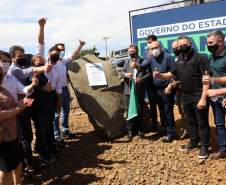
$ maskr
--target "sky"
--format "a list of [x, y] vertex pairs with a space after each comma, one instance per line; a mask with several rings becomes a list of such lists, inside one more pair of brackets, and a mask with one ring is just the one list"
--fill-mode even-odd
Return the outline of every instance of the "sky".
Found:
[[0, 0], [0, 7], [1, 11], [0, 22], [0, 50], [9, 51], [9, 48], [13, 45], [20, 45], [25, 48], [25, 54], [35, 54], [39, 27], [38, 23], [38, 19], [43, 17], [48, 18], [45, 27], [45, 36], [46, 52], [52, 46], [57, 43], [64, 43], [66, 46], [66, 55], [71, 53], [79, 46], [79, 39], [84, 40], [86, 43], [83, 49], [92, 49], [94, 45], [100, 53], [100, 56], [105, 56], [106, 54], [104, 37], [109, 37], [107, 40], [107, 47], [108, 51], [124, 47], [130, 45], [129, 11], [163, 4], [170, 3], [170, 0], [160, 0], [156, 1], [152, 0], [104, 0], [40, 0], [36, 1], [32, 0], [12, 0], [8, 1]]

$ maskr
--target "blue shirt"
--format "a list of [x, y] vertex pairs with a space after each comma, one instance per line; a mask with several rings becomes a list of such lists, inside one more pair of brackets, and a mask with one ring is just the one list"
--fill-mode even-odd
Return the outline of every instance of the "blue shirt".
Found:
[[[162, 53], [156, 58], [153, 56], [150, 57], [145, 64], [143, 64], [139, 65], [141, 71], [149, 69], [151, 69], [152, 73], [156, 70], [154, 69], [157, 68], [157, 69], [160, 73], [164, 73], [169, 72], [172, 67], [173, 67], [175, 63], [175, 59], [169, 54], [164, 52], [160, 52]], [[163, 89], [167, 87], [170, 82], [170, 80], [164, 81], [166, 80], [157, 79], [153, 78], [154, 83], [157, 89]]]

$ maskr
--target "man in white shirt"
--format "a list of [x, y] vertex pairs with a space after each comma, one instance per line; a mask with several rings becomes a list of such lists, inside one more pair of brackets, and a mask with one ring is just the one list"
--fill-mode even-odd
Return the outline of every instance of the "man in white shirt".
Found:
[[[60, 57], [60, 58], [57, 64], [59, 67], [62, 74], [61, 79], [62, 77], [62, 93], [61, 97], [62, 113], [61, 119], [62, 129], [62, 137], [67, 137], [72, 134], [69, 131], [68, 119], [70, 110], [70, 93], [68, 89], [67, 82], [67, 71], [66, 67], [67, 63], [71, 62], [79, 53], [84, 45], [85, 45], [85, 42], [80, 40], [79, 41], [80, 45], [76, 48], [72, 54], [65, 56], [65, 45], [61, 43], [60, 43], [53, 45], [57, 47], [61, 50]], [[57, 141], [62, 141], [61, 134], [59, 126], [59, 118], [61, 109], [57, 109], [55, 113], [55, 118], [53, 123], [54, 127], [54, 134]]]
[[18, 94], [20, 94], [31, 95], [35, 86], [37, 86], [39, 81], [38, 80], [35, 76], [32, 78], [32, 82], [30, 85], [26, 86], [23, 85], [15, 76], [9, 75], [7, 73], [8, 70], [10, 65], [9, 63], [10, 61], [10, 54], [4, 51], [0, 51], [0, 55], [1, 57], [0, 61], [0, 65], [3, 71], [4, 76], [4, 80], [2, 86], [10, 92], [13, 96], [15, 101], [18, 102]]

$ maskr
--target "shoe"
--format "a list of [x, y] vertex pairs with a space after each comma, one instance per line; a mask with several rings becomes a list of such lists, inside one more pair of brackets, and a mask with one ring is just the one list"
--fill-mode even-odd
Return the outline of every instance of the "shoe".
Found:
[[173, 136], [166, 136], [165, 138], [160, 141], [167, 143], [171, 142], [175, 140], [175, 137]]
[[143, 137], [144, 137], [144, 133], [142, 131], [138, 131], [138, 136]]
[[184, 133], [180, 136], [179, 137], [180, 140], [188, 139], [189, 137], [189, 133], [187, 132], [182, 132]]
[[48, 164], [53, 164], [55, 161], [56, 160], [52, 157], [48, 155], [43, 156], [39, 155], [39, 159], [42, 161], [43, 161]]
[[55, 137], [55, 141], [59, 143], [63, 143], [64, 141], [64, 139], [63, 138], [59, 136], [60, 137]]
[[181, 151], [188, 150], [197, 149], [198, 147], [198, 145], [196, 144], [189, 143], [189, 144], [180, 148]]
[[63, 136], [61, 137], [74, 137], [75, 135], [75, 133], [71, 133], [69, 130], [65, 130], [65, 132], [62, 131], [61, 135]]
[[129, 140], [130, 142], [132, 140], [133, 136], [132, 132], [129, 131], [127, 137]]
[[221, 151], [219, 150], [218, 152], [210, 155], [210, 159], [216, 159], [225, 158], [226, 156], [226, 151]]
[[208, 157], [208, 149], [204, 148], [206, 147], [201, 147], [201, 150], [198, 156], [199, 159], [204, 159]]
[[162, 137], [167, 135], [167, 132], [163, 131], [161, 131], [157, 133], [151, 136], [155, 137]]

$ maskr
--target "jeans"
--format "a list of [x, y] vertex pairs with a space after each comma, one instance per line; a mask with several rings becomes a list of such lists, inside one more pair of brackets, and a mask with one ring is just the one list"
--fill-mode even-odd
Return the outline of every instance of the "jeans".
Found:
[[222, 105], [222, 103], [223, 99], [220, 99], [215, 102], [212, 102], [211, 100], [211, 105], [213, 110], [214, 118], [214, 120], [216, 127], [218, 138], [220, 149], [222, 151], [226, 151], [226, 137], [225, 120], [225, 116], [226, 110]]
[[24, 161], [26, 165], [32, 165], [34, 164], [34, 160], [32, 155], [31, 144], [31, 143], [33, 139], [33, 134], [31, 126], [30, 112], [31, 111], [27, 108], [25, 109], [19, 113], [17, 115], [20, 131], [22, 144], [25, 156], [25, 157]]
[[207, 102], [207, 108], [203, 109], [198, 109], [197, 106], [198, 102], [193, 102], [187, 103], [189, 102], [182, 101], [184, 109], [185, 112], [188, 120], [189, 126], [189, 128], [190, 142], [194, 144], [198, 144], [198, 133], [200, 132], [201, 147], [204, 147], [208, 149], [210, 133], [210, 129], [208, 117], [209, 110], [209, 106]]
[[40, 153], [42, 155], [47, 153], [47, 149], [46, 148], [47, 146], [46, 141], [47, 135], [49, 131], [49, 119], [50, 115], [47, 113], [37, 113], [37, 111], [32, 111], [31, 113], [31, 117], [34, 123], [36, 130], [36, 140], [34, 145], [34, 149]]
[[[142, 126], [142, 109], [143, 105], [145, 102], [144, 103], [144, 98], [140, 99], [138, 99], [139, 103], [138, 114], [139, 115], [127, 121], [127, 128], [128, 132], [130, 132], [143, 131]], [[129, 95], [126, 95], [126, 102], [127, 110], [129, 109], [129, 105], [130, 97]]]
[[[69, 130], [68, 120], [70, 109], [70, 94], [68, 89], [62, 89], [61, 99], [62, 109], [62, 114], [61, 118], [62, 130], [64, 132], [67, 130]], [[55, 113], [55, 117], [53, 122], [54, 130], [54, 135], [55, 137], [59, 137], [61, 134], [59, 126], [59, 121], [60, 113], [61, 109], [57, 109]]]
[[173, 89], [170, 95], [165, 95], [165, 89], [161, 89], [163, 90], [158, 89], [157, 92], [157, 102], [160, 114], [161, 126], [161, 131], [163, 132], [167, 132], [167, 136], [173, 136], [175, 133], [175, 123], [173, 110], [174, 106], [174, 98], [175, 92]]

